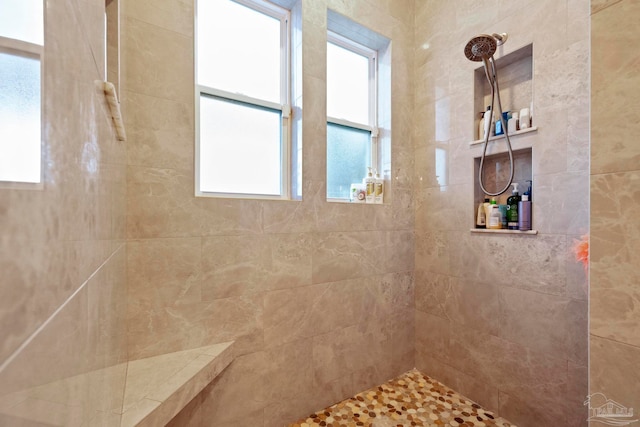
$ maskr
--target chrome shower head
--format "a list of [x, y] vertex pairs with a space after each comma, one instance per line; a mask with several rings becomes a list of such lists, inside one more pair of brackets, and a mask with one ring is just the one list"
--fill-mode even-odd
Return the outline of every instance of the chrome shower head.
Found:
[[495, 34], [495, 33], [491, 35], [485, 34], [478, 35], [470, 40], [465, 47], [464, 52], [467, 58], [472, 61], [479, 62], [487, 59], [493, 56], [498, 46], [503, 44], [507, 38], [507, 33]]

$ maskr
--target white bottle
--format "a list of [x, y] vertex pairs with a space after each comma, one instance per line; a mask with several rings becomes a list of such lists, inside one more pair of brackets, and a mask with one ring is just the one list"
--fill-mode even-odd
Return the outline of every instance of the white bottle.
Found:
[[374, 196], [374, 202], [377, 204], [383, 204], [384, 190], [384, 179], [380, 177], [380, 174], [376, 171], [375, 177]]
[[367, 176], [363, 180], [364, 185], [365, 183], [366, 189], [366, 203], [374, 203], [375, 199], [375, 179], [373, 176], [371, 167], [368, 167], [368, 172]]
[[484, 140], [484, 131], [485, 127], [484, 112], [480, 113], [481, 116], [478, 125], [478, 130], [477, 139], [480, 140]]
[[511, 117], [508, 121], [508, 133], [511, 134], [517, 131], [518, 129], [517, 125], [519, 116], [518, 112], [513, 112]]
[[519, 118], [520, 130], [522, 130], [526, 129], [530, 127], [530, 115], [529, 108], [524, 108], [520, 110]]
[[491, 125], [492, 121], [492, 117], [491, 106], [488, 106], [486, 111], [484, 114], [484, 133], [481, 139], [486, 139], [492, 127]]

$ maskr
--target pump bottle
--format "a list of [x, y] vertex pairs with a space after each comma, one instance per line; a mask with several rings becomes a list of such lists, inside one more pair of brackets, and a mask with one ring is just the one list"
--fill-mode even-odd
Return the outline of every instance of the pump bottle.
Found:
[[507, 225], [508, 229], [513, 230], [519, 230], [518, 217], [518, 203], [520, 202], [521, 198], [518, 191], [518, 183], [512, 183], [514, 188], [512, 192], [512, 196], [507, 199]]
[[366, 189], [366, 203], [374, 203], [375, 199], [375, 178], [373, 177], [372, 168], [368, 166], [368, 172], [367, 176], [362, 180], [365, 185]]
[[531, 186], [529, 189], [523, 193], [522, 199], [518, 204], [518, 211], [519, 215], [518, 219], [519, 231], [527, 231], [532, 229], [531, 218], [531, 214], [532, 206], [530, 198], [531, 198]]
[[375, 178], [374, 195], [374, 202], [377, 204], [383, 204], [384, 186], [384, 180], [376, 170]]

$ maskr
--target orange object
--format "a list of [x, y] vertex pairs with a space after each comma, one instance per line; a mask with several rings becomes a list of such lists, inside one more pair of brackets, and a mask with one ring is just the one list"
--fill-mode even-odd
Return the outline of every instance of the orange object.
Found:
[[584, 235], [580, 241], [574, 241], [573, 250], [577, 262], [582, 262], [586, 272], [588, 270], [589, 258], [589, 235]]

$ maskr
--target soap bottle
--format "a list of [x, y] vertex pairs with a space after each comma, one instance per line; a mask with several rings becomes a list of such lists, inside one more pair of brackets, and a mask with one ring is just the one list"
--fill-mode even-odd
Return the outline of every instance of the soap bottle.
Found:
[[365, 185], [366, 189], [366, 203], [374, 203], [375, 199], [375, 178], [373, 177], [372, 168], [368, 166], [368, 172], [367, 176], [362, 180]]
[[532, 205], [531, 202], [531, 181], [527, 180], [530, 184], [529, 188], [524, 193], [521, 200], [518, 205], [518, 211], [519, 215], [518, 219], [519, 231], [527, 231], [532, 229], [531, 218]]
[[517, 112], [513, 112], [511, 117], [508, 121], [508, 133], [511, 134], [517, 131], [518, 129], [518, 123], [519, 113]]
[[492, 204], [490, 205], [491, 209], [490, 215], [488, 216], [487, 223], [487, 228], [492, 229], [500, 229], [502, 225], [501, 214], [497, 204], [493, 203], [496, 201], [492, 201]]
[[483, 204], [485, 209], [485, 219], [487, 226], [488, 224], [489, 216], [490, 216], [492, 209], [492, 205], [496, 204], [496, 201], [494, 196], [489, 203], [485, 203]]
[[521, 198], [518, 191], [518, 183], [512, 183], [514, 188], [512, 192], [512, 196], [507, 199], [507, 223], [508, 229], [513, 230], [519, 230], [518, 217], [518, 203], [520, 202]]
[[376, 170], [375, 178], [374, 193], [374, 202], [377, 204], [383, 204], [384, 184], [384, 180]]
[[489, 199], [485, 198], [483, 203], [480, 203], [478, 207], [477, 213], [476, 224], [476, 228], [478, 228], [482, 229], [486, 228], [486, 206], [489, 205]]
[[485, 128], [484, 112], [481, 112], [480, 115], [480, 119], [478, 123], [478, 140], [484, 140], [484, 126]]
[[484, 114], [484, 133], [482, 139], [486, 139], [491, 129], [492, 116], [491, 111], [491, 106], [487, 106], [486, 112]]

